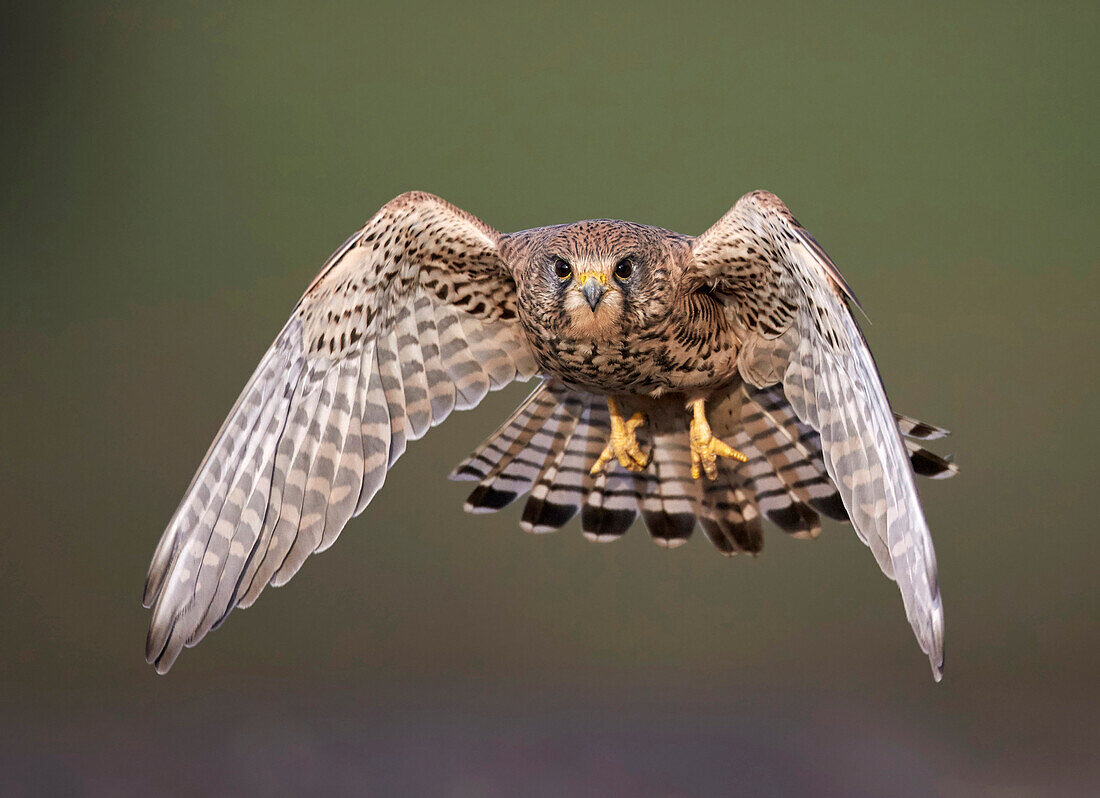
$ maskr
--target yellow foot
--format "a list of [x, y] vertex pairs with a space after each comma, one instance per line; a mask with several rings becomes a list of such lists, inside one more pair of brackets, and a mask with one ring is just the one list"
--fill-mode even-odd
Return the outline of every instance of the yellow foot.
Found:
[[717, 457], [725, 457], [747, 463], [748, 458], [745, 454], [714, 437], [705, 415], [705, 400], [699, 399], [692, 402], [693, 416], [690, 426], [689, 436], [691, 449], [692, 467], [692, 477], [698, 480], [703, 472], [709, 480], [717, 479]]
[[607, 401], [610, 414], [611, 430], [608, 443], [589, 472], [596, 476], [614, 457], [624, 468], [637, 473], [646, 467], [649, 458], [642, 452], [636, 437], [635, 430], [647, 421], [643, 412], [637, 412], [628, 420], [624, 420], [616, 401], [609, 397]]

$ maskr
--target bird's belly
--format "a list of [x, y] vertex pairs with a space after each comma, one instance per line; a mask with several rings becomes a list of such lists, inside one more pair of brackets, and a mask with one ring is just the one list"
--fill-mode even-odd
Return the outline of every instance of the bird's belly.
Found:
[[627, 394], [658, 396], [672, 392], [688, 392], [708, 389], [727, 383], [736, 376], [736, 351], [701, 353], [674, 350], [665, 345], [647, 345], [644, 341], [631, 345], [610, 345], [578, 341], [563, 340], [555, 342], [543, 342], [537, 349], [537, 358], [543, 372], [559, 379], [571, 387], [594, 393]]

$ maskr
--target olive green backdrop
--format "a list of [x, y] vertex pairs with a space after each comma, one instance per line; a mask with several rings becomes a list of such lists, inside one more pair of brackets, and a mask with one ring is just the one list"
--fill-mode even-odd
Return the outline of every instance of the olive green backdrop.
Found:
[[[928, 794], [1083, 793], [1097, 787], [1098, 701], [1097, 343], [1098, 9], [1096, 3], [833, 3], [587, 4], [143, 3], [121, 0], [10, 9], [3, 27], [3, 290], [0, 294], [0, 439], [3, 453], [0, 641], [0, 785], [30, 792], [232, 793], [306, 791], [449, 795], [815, 793]], [[809, 544], [770, 530], [762, 557], [722, 559], [703, 538], [671, 553], [655, 547], [641, 527], [613, 546], [587, 544], [575, 523], [554, 536], [524, 536], [516, 509], [477, 518], [460, 512], [466, 488], [444, 476], [526, 393], [520, 384], [449, 422], [409, 450], [374, 503], [294, 579], [185, 654], [166, 678], [144, 665], [141, 584], [155, 543], [238, 390], [325, 256], [386, 200], [412, 187], [438, 193], [504, 231], [591, 217], [619, 217], [697, 234], [751, 188], [776, 191], [833, 256], [869, 311], [867, 332], [896, 408], [956, 431], [938, 450], [958, 454], [960, 477], [920, 485], [938, 554], [947, 621], [947, 677], [936, 686], [906, 622], [898, 593], [848, 527], [830, 524]]]

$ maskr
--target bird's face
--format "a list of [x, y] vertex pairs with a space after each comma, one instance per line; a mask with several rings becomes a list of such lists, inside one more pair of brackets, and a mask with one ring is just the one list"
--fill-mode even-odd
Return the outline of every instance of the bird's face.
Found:
[[622, 340], [624, 336], [644, 329], [668, 315], [672, 297], [670, 274], [673, 254], [663, 231], [634, 224], [601, 220], [584, 222], [532, 232], [524, 248], [523, 277], [518, 283], [521, 305], [540, 316], [541, 326], [556, 337], [605, 343]]
[[613, 261], [605, 257], [574, 256], [572, 260], [560, 255], [549, 255], [553, 278], [547, 281], [555, 289], [559, 306], [564, 310], [563, 319], [570, 337], [599, 340], [610, 338], [623, 328], [624, 312], [630, 304], [627, 294], [636, 292], [637, 256], [630, 252]]

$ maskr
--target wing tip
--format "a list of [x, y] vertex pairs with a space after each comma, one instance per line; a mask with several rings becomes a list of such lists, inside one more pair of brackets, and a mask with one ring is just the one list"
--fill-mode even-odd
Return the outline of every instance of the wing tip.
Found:
[[932, 671], [934, 681], [939, 684], [943, 678], [945, 667], [945, 652], [942, 639], [941, 637], [937, 646], [929, 655], [929, 659]]
[[176, 658], [175, 655], [169, 657], [163, 655], [150, 662], [154, 667], [155, 673], [159, 676], [163, 676], [167, 674], [174, 663]]
[[944, 614], [938, 590], [936, 590], [931, 621], [931, 628], [932, 636], [928, 653], [934, 681], [938, 683], [942, 680], [945, 667], [945, 649]]
[[175, 657], [165, 657], [168, 647], [168, 639], [160, 640], [155, 626], [151, 624], [147, 634], [145, 653], [145, 659], [148, 664], [153, 665], [157, 673], [163, 675], [170, 669]]

